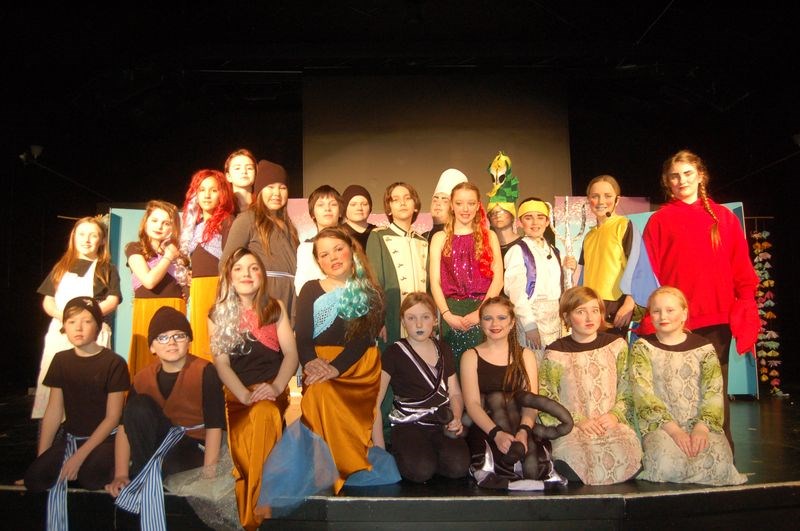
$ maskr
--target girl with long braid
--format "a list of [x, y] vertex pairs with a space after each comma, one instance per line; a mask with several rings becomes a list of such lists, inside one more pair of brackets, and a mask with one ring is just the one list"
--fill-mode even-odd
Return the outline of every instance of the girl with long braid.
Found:
[[[709, 178], [706, 166], [700, 157], [688, 150], [681, 150], [664, 162], [662, 170], [662, 184], [670, 200], [649, 219], [642, 236], [652, 264], [653, 272], [661, 285], [675, 286], [685, 294], [689, 302], [687, 328], [709, 340], [714, 346], [721, 365], [723, 379], [724, 415], [724, 431], [732, 447], [727, 386], [728, 356], [732, 336], [736, 338], [738, 352], [743, 353], [752, 350], [760, 327], [755, 298], [758, 280], [749, 257], [748, 246], [740, 222], [730, 210], [716, 203], [708, 196], [707, 187]], [[650, 333], [652, 329], [646, 321], [639, 335]]]
[[[520, 344], [517, 338], [513, 304], [504, 295], [486, 299], [479, 307], [480, 323], [486, 339], [482, 343], [464, 352], [460, 372], [465, 407], [473, 423], [467, 436], [472, 461], [470, 472], [480, 487], [500, 489], [523, 490], [542, 489], [543, 485], [524, 480], [538, 480], [551, 485], [566, 485], [566, 481], [555, 471], [551, 456], [551, 440], [569, 433], [574, 424], [569, 412], [555, 401], [538, 395], [538, 370], [534, 353]], [[547, 427], [536, 422], [537, 411], [549, 414], [559, 421]]]
[[486, 213], [482, 205], [479, 188], [472, 183], [464, 182], [455, 186], [451, 193], [450, 217], [443, 230], [435, 234], [431, 239], [429, 271], [431, 292], [442, 317], [442, 340], [450, 345], [455, 356], [457, 369], [462, 353], [482, 340], [478, 308], [483, 301], [500, 294], [503, 284], [503, 261], [497, 236], [489, 227]]

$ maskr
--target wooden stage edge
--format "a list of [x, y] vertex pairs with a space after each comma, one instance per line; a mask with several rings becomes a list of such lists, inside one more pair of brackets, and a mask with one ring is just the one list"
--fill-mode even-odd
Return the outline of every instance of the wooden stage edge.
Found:
[[[441, 492], [433, 496], [402, 496], [367, 495], [313, 496], [288, 518], [265, 521], [260, 529], [333, 529], [350, 530], [383, 529], [404, 530], [495, 529], [556, 529], [560, 530], [597, 529], [665, 529], [679, 526], [683, 529], [739, 529], [749, 526], [765, 529], [797, 529], [800, 525], [800, 480], [777, 483], [765, 483], [728, 487], [702, 487], [644, 492], [608, 493], [600, 494], [521, 493], [494, 495], [449, 496]], [[138, 529], [138, 518], [114, 507], [111, 498], [104, 492], [69, 489], [69, 510], [72, 529]], [[4, 514], [2, 527], [8, 529], [43, 529], [47, 495], [29, 493], [17, 486], [0, 486], [0, 505]], [[206, 529], [183, 498], [168, 493], [165, 497], [168, 530], [193, 530]]]

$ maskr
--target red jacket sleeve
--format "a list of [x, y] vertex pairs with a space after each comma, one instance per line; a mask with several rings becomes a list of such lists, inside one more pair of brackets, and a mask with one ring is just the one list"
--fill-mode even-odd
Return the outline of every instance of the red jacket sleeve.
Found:
[[730, 310], [729, 321], [732, 334], [736, 340], [737, 351], [741, 354], [753, 351], [761, 325], [755, 298], [755, 293], [759, 282], [749, 255], [749, 249], [747, 241], [738, 219], [731, 212], [726, 211], [724, 217], [720, 216], [721, 238], [729, 246], [731, 270], [733, 277], [735, 300]]

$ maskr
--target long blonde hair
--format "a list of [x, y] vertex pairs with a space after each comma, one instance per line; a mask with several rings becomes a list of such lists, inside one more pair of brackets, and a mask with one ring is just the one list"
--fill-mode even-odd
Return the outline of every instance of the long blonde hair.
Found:
[[463, 182], [456, 185], [453, 189], [450, 196], [450, 216], [444, 228], [446, 237], [442, 250], [442, 256], [450, 256], [452, 252], [452, 243], [454, 236], [454, 226], [455, 214], [453, 204], [455, 193], [462, 190], [468, 190], [474, 192], [478, 203], [478, 210], [472, 222], [472, 232], [474, 240], [474, 256], [478, 263], [481, 274], [488, 278], [493, 278], [492, 262], [494, 257], [491, 249], [488, 218], [485, 210], [480, 200], [481, 196], [479, 188], [475, 184], [468, 182]]
[[231, 283], [233, 267], [245, 256], [251, 255], [261, 270], [262, 278], [261, 284], [256, 293], [253, 306], [257, 317], [257, 326], [263, 326], [277, 322], [281, 315], [281, 308], [279, 303], [269, 295], [267, 286], [268, 280], [264, 266], [260, 259], [257, 255], [246, 248], [240, 247], [231, 254], [223, 265], [217, 290], [216, 302], [209, 312], [210, 319], [216, 325], [210, 340], [212, 352], [215, 356], [233, 353], [239, 345], [244, 344], [247, 331], [241, 329], [242, 304], [238, 294]]
[[70, 233], [66, 252], [62, 256], [52, 269], [51, 273], [54, 289], [56, 289], [64, 275], [71, 270], [78, 259], [79, 254], [74, 244], [77, 229], [81, 224], [88, 223], [94, 224], [98, 229], [100, 233], [100, 240], [97, 250], [97, 262], [95, 269], [94, 277], [101, 285], [106, 286], [109, 284], [111, 269], [110, 252], [109, 251], [106, 226], [102, 216], [88, 216], [78, 219], [75, 223]]

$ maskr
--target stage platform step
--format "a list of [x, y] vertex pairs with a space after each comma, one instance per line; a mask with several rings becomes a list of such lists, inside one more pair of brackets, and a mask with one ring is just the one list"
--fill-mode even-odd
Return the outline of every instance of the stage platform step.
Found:
[[[781, 483], [717, 488], [700, 488], [616, 494], [522, 493], [518, 494], [455, 496], [404, 496], [402, 492], [390, 493], [383, 488], [333, 497], [312, 497], [288, 518], [266, 521], [260, 529], [337, 530], [456, 530], [544, 529], [565, 530], [604, 529], [615, 530], [638, 529], [656, 530], [661, 529], [797, 529], [800, 521], [800, 482]], [[70, 529], [139, 530], [138, 518], [114, 507], [111, 498], [103, 492], [76, 489], [69, 492]], [[0, 486], [0, 504], [5, 514], [0, 527], [7, 529], [32, 530], [45, 528], [46, 494], [29, 494], [20, 487]], [[169, 530], [209, 530], [197, 517], [185, 499], [168, 494], [165, 498]]]
[[[347, 487], [337, 496], [314, 496], [288, 517], [265, 522], [261, 529], [316, 529], [349, 530], [384, 529], [421, 531], [425, 530], [588, 529], [715, 529], [736, 530], [740, 529], [793, 530], [800, 528], [800, 407], [791, 399], [765, 398], [759, 401], [743, 399], [731, 403], [737, 467], [749, 478], [743, 486], [708, 488], [696, 485], [659, 484], [636, 480], [605, 487], [572, 484], [561, 489], [536, 493], [510, 493], [481, 489], [469, 480], [446, 480], [437, 478], [425, 485], [405, 483], [370, 489]], [[0, 529], [27, 530], [45, 529], [46, 494], [31, 494], [12, 484], [22, 475], [35, 454], [36, 424], [26, 417], [30, 408], [29, 398], [7, 397], [0, 402]], [[72, 530], [139, 530], [138, 517], [116, 509], [106, 492], [69, 489], [69, 510]], [[169, 531], [208, 529], [197, 517], [185, 499], [169, 494], [165, 495]]]

